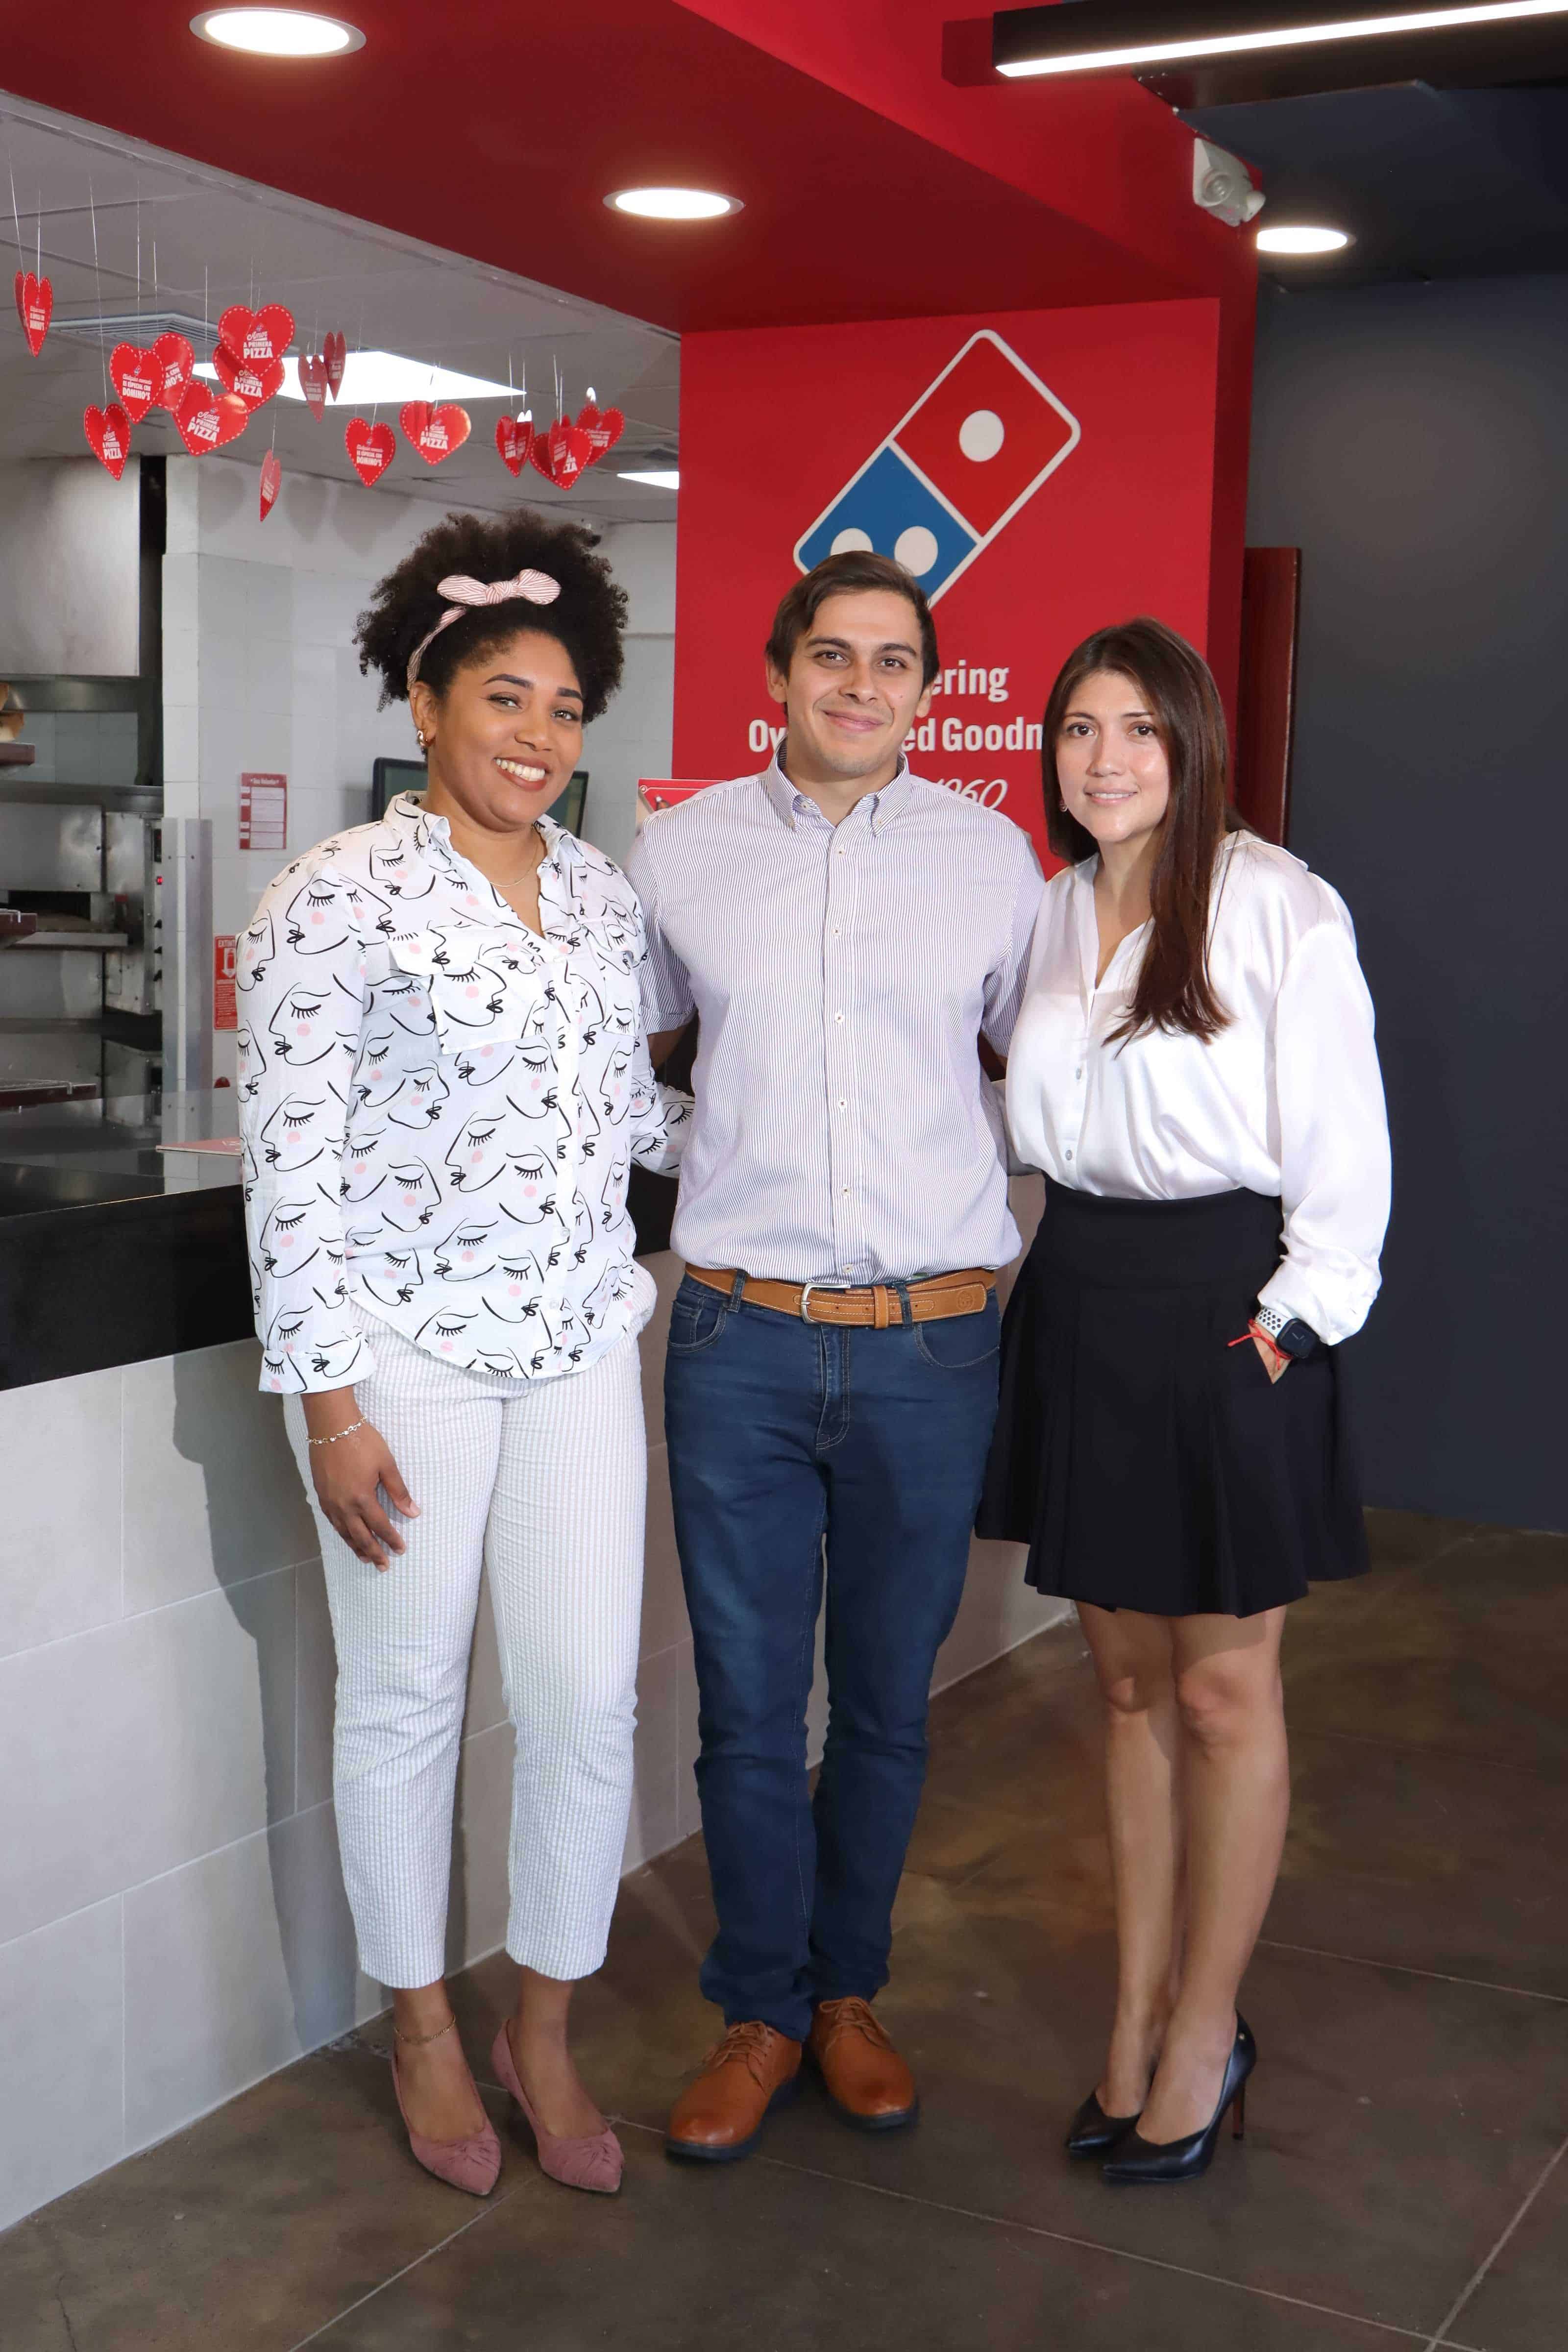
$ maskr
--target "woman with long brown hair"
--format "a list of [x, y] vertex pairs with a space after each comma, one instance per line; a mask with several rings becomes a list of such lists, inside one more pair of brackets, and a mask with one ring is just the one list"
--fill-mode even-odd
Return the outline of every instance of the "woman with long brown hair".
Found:
[[1119, 2182], [1184, 2179], [1206, 2168], [1227, 2109], [1239, 2137], [1256, 2046], [1235, 2001], [1278, 1874], [1289, 1800], [1279, 1653], [1286, 1607], [1314, 1581], [1363, 1570], [1365, 1541], [1333, 1355], [1372, 1306], [1389, 1202], [1388, 1139], [1370, 1002], [1343, 902], [1294, 858], [1249, 834], [1228, 809], [1226, 720], [1211, 674], [1193, 647], [1163, 624], [1144, 618], [1098, 633], [1069, 656], [1047, 705], [1043, 752], [1049, 844], [1069, 865], [1047, 887], [1006, 1079], [1009, 1123], [1020, 1158], [1046, 1172], [1047, 1209], [1007, 1312], [1001, 1408], [980, 1532], [1028, 1543], [1030, 1583], [1076, 1601], [1104, 1704], [1111, 1862], [1119, 1948], [1116, 2012], [1104, 2074], [1072, 2121], [1067, 2146]]

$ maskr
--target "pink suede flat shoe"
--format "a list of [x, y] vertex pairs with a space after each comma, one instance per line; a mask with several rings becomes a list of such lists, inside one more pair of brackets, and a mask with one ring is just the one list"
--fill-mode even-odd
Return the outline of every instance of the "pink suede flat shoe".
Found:
[[518, 2104], [532, 2131], [541, 2169], [563, 2185], [601, 2194], [616, 2194], [620, 2188], [624, 2168], [624, 2152], [614, 2130], [607, 2126], [598, 2135], [578, 2137], [559, 2137], [543, 2130], [521, 2085], [512, 2056], [507, 2025], [503, 2022], [492, 2047], [492, 2063], [498, 2079]]
[[414, 2157], [419, 2164], [439, 2180], [477, 2197], [486, 2197], [494, 2187], [501, 2168], [501, 2150], [498, 2136], [488, 2117], [481, 2133], [459, 2141], [438, 2141], [417, 2132], [410, 2126], [403, 2100], [395, 2048], [392, 2062], [395, 2092]]

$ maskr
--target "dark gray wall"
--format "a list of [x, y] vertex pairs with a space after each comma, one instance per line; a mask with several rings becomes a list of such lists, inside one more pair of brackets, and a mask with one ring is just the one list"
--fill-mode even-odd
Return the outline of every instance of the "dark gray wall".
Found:
[[1366, 1445], [1368, 1500], [1493, 1522], [1568, 1528], [1568, 1306], [1563, 1280], [1567, 1148], [1563, 890], [1568, 853], [1568, 277], [1538, 277], [1263, 296], [1248, 542], [1303, 548], [1301, 667], [1290, 848], [1339, 888], [1351, 906], [1376, 1009], [1394, 1147], [1395, 1197], [1382, 1297], [1344, 1358]]

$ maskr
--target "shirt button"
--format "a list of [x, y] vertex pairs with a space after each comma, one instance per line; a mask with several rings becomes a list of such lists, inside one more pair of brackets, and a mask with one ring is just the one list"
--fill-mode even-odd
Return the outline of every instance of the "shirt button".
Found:
[[837, 1023], [841, 1024], [845, 1021], [845, 1013], [841, 1010], [836, 1013], [835, 1019]]
[[850, 1188], [847, 1185], [842, 1188], [842, 1197], [848, 1197], [850, 1192]]
[[840, 1097], [838, 1101], [838, 1107], [841, 1110], [847, 1108], [847, 1099], [844, 1097]]
[[1075, 1071], [1075, 1078], [1081, 1080], [1084, 1075], [1082, 1066], [1080, 1065]]
[[1069, 1147], [1065, 1153], [1065, 1160], [1069, 1162], [1073, 1160], [1075, 1154]]

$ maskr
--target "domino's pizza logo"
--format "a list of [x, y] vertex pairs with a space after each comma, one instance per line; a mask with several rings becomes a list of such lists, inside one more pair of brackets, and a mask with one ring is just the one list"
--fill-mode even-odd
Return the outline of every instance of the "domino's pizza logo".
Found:
[[794, 558], [805, 572], [830, 554], [858, 550], [894, 557], [918, 580], [933, 604], [987, 549], [1079, 445], [1082, 427], [1061, 402], [996, 332], [984, 329], [974, 334], [798, 541]]

